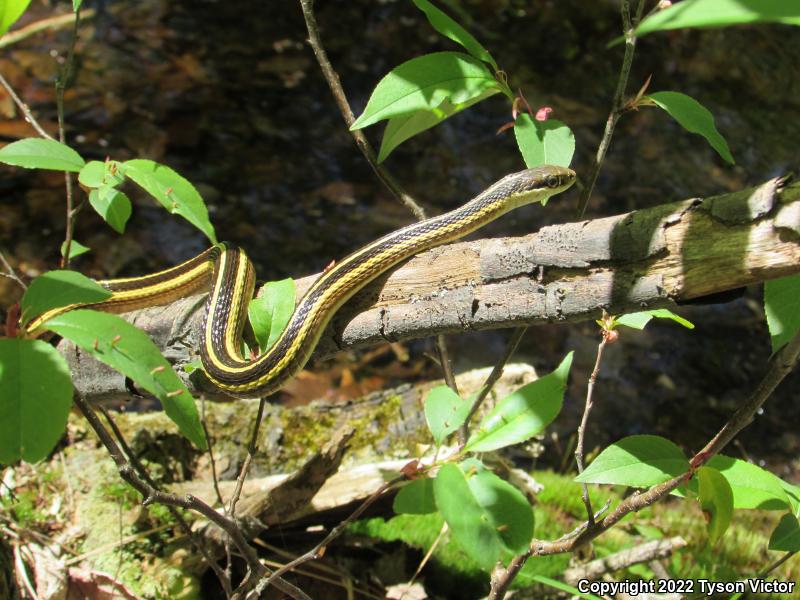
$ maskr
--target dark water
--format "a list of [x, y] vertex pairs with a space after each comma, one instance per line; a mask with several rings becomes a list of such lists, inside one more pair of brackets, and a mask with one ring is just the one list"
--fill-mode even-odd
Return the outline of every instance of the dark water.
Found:
[[[308, 46], [299, 6], [295, 2], [148, 1], [107, 3], [81, 28], [76, 75], [66, 100], [67, 140], [88, 159], [147, 157], [168, 164], [196, 184], [209, 206], [219, 237], [245, 246], [264, 279], [311, 273], [369, 240], [411, 220], [411, 215], [378, 184], [345, 129]], [[631, 76], [631, 94], [652, 73], [652, 90], [678, 90], [692, 95], [712, 111], [738, 163], [729, 167], [698, 137], [685, 132], [654, 108], [627, 115], [621, 120], [588, 215], [609, 215], [682, 198], [733, 190], [797, 168], [800, 37], [796, 28], [771, 26], [658, 34], [640, 40]], [[692, 333], [668, 324], [624, 336], [623, 342], [609, 348], [587, 443], [597, 446], [631, 433], [662, 433], [695, 451], [717, 428], [763, 373], [770, 348], [755, 289], [728, 305], [684, 310], [700, 326]], [[585, 177], [604, 125], [622, 56], [622, 48], [606, 49], [607, 42], [619, 34], [620, 20], [614, 2], [494, 2], [460, 1], [460, 20], [482, 40], [534, 107], [547, 105], [574, 129], [578, 145], [573, 167]], [[523, 168], [511, 135], [494, 133], [510, 116], [506, 102], [498, 96], [399, 147], [386, 165], [432, 214], [452, 208], [506, 173]], [[457, 49], [437, 36], [411, 2], [317, 2], [322, 37], [357, 114], [375, 84], [391, 67], [425, 52]], [[90, 275], [140, 274], [181, 261], [207, 246], [202, 235], [131, 188], [136, 208], [122, 239], [88, 209], [79, 215], [75, 238], [94, 250], [74, 265]], [[55, 266], [63, 231], [63, 175], [4, 169], [0, 173], [0, 245], [27, 276]], [[0, 69], [52, 132], [55, 119], [52, 81], [69, 39], [68, 30], [39, 35], [4, 51]], [[557, 429], [565, 435], [574, 430], [597, 339], [592, 324], [535, 328], [526, 341], [521, 355], [547, 371], [571, 348], [578, 351], [565, 415]], [[798, 449], [797, 436], [786, 427], [797, 418], [797, 376], [792, 378], [730, 453], [767, 459], [785, 476]], [[480, 235], [522, 234], [545, 224], [573, 220], [577, 193], [574, 189], [544, 210], [523, 209], [486, 228]], [[504, 333], [452, 336], [452, 349], [458, 368], [489, 364], [503, 346]], [[7, 99], [0, 100], [0, 135], [5, 142], [32, 134]], [[36, 2], [27, 21], [53, 14], [50, 4]], [[13, 289], [0, 279], [0, 305], [13, 301]], [[366, 131], [377, 147], [381, 126]], [[562, 439], [550, 462], [558, 464]], [[412, 344], [418, 355], [426, 346]]]

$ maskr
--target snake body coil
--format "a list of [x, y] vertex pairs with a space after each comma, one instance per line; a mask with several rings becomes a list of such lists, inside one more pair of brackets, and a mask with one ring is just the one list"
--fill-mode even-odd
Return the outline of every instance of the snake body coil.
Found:
[[[506, 176], [464, 205], [448, 213], [413, 224], [393, 232], [352, 253], [322, 274], [300, 300], [287, 326], [273, 346], [252, 360], [243, 357], [241, 340], [249, 303], [254, 291], [255, 274], [253, 265], [242, 250], [221, 242], [179, 266], [147, 276], [98, 282], [114, 293], [109, 299], [99, 303], [81, 306], [114, 312], [124, 312], [148, 306], [168, 303], [212, 285], [206, 308], [200, 354], [205, 371], [214, 385], [232, 396], [255, 397], [267, 395], [277, 390], [306, 364], [327, 324], [340, 306], [372, 280], [407, 258], [432, 247], [460, 238], [519, 206], [545, 200], [574, 184], [575, 173], [566, 167], [543, 166]], [[33, 320], [26, 328], [30, 334], [46, 329], [46, 320], [79, 306], [72, 305], [47, 312]]]

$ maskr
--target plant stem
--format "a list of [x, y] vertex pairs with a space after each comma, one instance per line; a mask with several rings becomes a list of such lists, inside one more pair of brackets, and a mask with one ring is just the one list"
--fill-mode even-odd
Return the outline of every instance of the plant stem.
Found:
[[[74, 13], [74, 24], [70, 44], [65, 62], [56, 81], [56, 100], [58, 123], [58, 132], [59, 140], [62, 144], [66, 144], [64, 120], [64, 95], [72, 70], [80, 20], [80, 9]], [[72, 175], [69, 171], [65, 171], [66, 201], [66, 213], [65, 234], [61, 262], [61, 269], [69, 266], [74, 224]]]
[[[309, 35], [309, 42], [320, 66], [323, 75], [333, 95], [345, 123], [349, 129], [355, 121], [355, 117], [350, 106], [338, 75], [332, 65], [322, 44], [313, 8], [314, 0], [299, 0]], [[389, 189], [392, 194], [411, 210], [418, 220], [424, 220], [426, 216], [425, 210], [405, 191], [387, 169], [378, 163], [375, 151], [361, 130], [350, 130], [351, 134], [362, 153], [380, 181]]]
[[[593, 406], [593, 394], [602, 359], [603, 352], [608, 341], [608, 338], [604, 329], [602, 339], [598, 346], [595, 364], [588, 381], [586, 398], [584, 410], [578, 430], [578, 438], [575, 453], [575, 458], [579, 475], [584, 469], [583, 459], [584, 457], [584, 438], [590, 412]], [[582, 483], [582, 498], [587, 511], [587, 518], [590, 525], [594, 523], [594, 514], [589, 496], [588, 487], [586, 483]]]
[[496, 383], [502, 376], [505, 366], [518, 347], [528, 328], [527, 326], [515, 328], [507, 343], [505, 351], [498, 360], [484, 383], [479, 390], [477, 395], [471, 407], [468, 415], [460, 431], [461, 445], [465, 444], [469, 436], [469, 423], [471, 419], [477, 412]]
[[36, 131], [40, 136], [47, 139], [54, 140], [42, 127], [33, 115], [30, 109], [20, 98], [6, 79], [0, 73], [0, 83], [9, 94], [12, 99], [23, 114], [25, 121], [29, 123]]
[[639, 0], [635, 17], [631, 20], [630, 0], [623, 0], [621, 10], [625, 40], [625, 49], [622, 66], [613, 100], [612, 108], [607, 120], [604, 132], [591, 169], [587, 184], [582, 191], [577, 212], [579, 218], [583, 217], [611, 142], [616, 124], [621, 115], [624, 104], [624, 99], [636, 44], [635, 27], [641, 19], [644, 7], [644, 0]]

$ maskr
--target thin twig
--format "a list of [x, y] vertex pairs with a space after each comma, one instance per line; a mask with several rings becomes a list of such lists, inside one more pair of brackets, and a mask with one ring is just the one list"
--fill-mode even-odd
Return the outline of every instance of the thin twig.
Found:
[[241, 494], [244, 482], [246, 478], [253, 459], [257, 451], [258, 441], [258, 436], [266, 402], [266, 398], [261, 398], [259, 404], [255, 421], [248, 446], [247, 455], [236, 482], [235, 488], [229, 503], [228, 513], [231, 518], [235, 518], [235, 513], [236, 505]]
[[487, 378], [479, 390], [468, 415], [460, 431], [461, 444], [466, 443], [469, 433], [469, 423], [471, 419], [477, 412], [497, 381], [502, 377], [505, 366], [513, 355], [527, 331], [528, 327], [525, 326], [514, 329], [509, 339], [504, 352], [498, 360]]
[[16, 93], [7, 80], [0, 73], [0, 85], [2, 85], [23, 114], [25, 121], [29, 123], [36, 131], [40, 136], [51, 140], [55, 140], [42, 127], [33, 115], [30, 109], [21, 99]]
[[[598, 346], [595, 364], [588, 381], [586, 398], [584, 410], [577, 434], [577, 442], [574, 454], [579, 474], [583, 472], [584, 468], [583, 460], [584, 456], [584, 438], [589, 416], [593, 406], [593, 394], [600, 367], [604, 349], [609, 339], [609, 333], [604, 329], [602, 339]], [[587, 511], [587, 516], [590, 526], [594, 521], [592, 508], [588, 490], [588, 485], [582, 482], [582, 498]]]
[[18, 276], [16, 272], [10, 264], [1, 250], [0, 252], [0, 262], [3, 266], [6, 272], [4, 273], [0, 273], [0, 276], [2, 276], [16, 282], [20, 286], [25, 290], [27, 290], [27, 286], [22, 279]]
[[436, 336], [436, 343], [440, 364], [446, 385], [450, 388], [457, 394], [459, 393], [452, 366], [444, 335], [440, 334]]
[[215, 459], [213, 451], [213, 446], [206, 420], [206, 403], [205, 396], [201, 396], [200, 400], [201, 406], [201, 424], [203, 428], [205, 437], [207, 441], [211, 469], [212, 479], [214, 489], [218, 503], [224, 508], [225, 504], [219, 487], [219, 482]]
[[406, 479], [405, 475], [401, 475], [383, 484], [352, 513], [344, 520], [331, 529], [328, 535], [311, 550], [291, 561], [273, 573], [267, 578], [262, 580], [255, 588], [253, 598], [258, 598], [268, 585], [272, 583], [274, 579], [309, 561], [318, 559], [322, 556], [329, 545], [333, 541], [343, 533], [346, 527], [360, 517], [367, 508], [382, 496], [385, 492]]
[[625, 50], [621, 69], [614, 96], [611, 110], [608, 117], [603, 135], [594, 160], [587, 184], [582, 191], [577, 212], [579, 219], [583, 217], [594, 188], [612, 138], [616, 124], [623, 111], [624, 99], [636, 44], [635, 27], [641, 19], [644, 7], [644, 0], [639, 0], [635, 17], [631, 19], [630, 0], [623, 0], [621, 9], [625, 42]]
[[762, 579], [766, 577], [770, 573], [775, 570], [788, 560], [794, 556], [798, 551], [791, 551], [785, 553], [782, 557], [778, 559], [768, 566], [757, 575], [757, 578]]
[[[309, 42], [320, 66], [324, 77], [334, 97], [336, 103], [346, 124], [349, 129], [356, 120], [343, 89], [338, 75], [332, 66], [321, 41], [319, 30], [313, 10], [313, 0], [299, 0], [309, 35]], [[383, 166], [379, 164], [374, 150], [361, 130], [350, 130], [352, 137], [379, 179], [391, 192], [398, 199], [413, 212], [419, 220], [424, 220], [426, 216], [425, 210], [416, 202], [414, 198], [404, 191], [397, 181]]]
[[427, 564], [448, 530], [448, 525], [446, 521], [442, 526], [436, 538], [417, 567], [414, 573], [408, 582], [406, 591], [404, 591], [399, 600], [403, 600], [419, 576], [421, 572]]
[[[64, 96], [72, 71], [80, 21], [80, 8], [74, 11], [74, 24], [67, 56], [56, 82], [56, 101], [58, 124], [58, 132], [59, 140], [62, 144], [66, 144], [64, 117]], [[66, 211], [65, 236], [61, 261], [61, 268], [68, 268], [70, 261], [70, 255], [74, 225], [73, 197], [72, 174], [68, 171], [64, 172], [66, 191]]]
[[625, 499], [606, 517], [591, 524], [587, 521], [580, 526], [581, 532], [576, 536], [553, 541], [533, 540], [528, 550], [511, 561], [508, 568], [497, 579], [492, 581], [492, 587], [488, 600], [499, 600], [503, 598], [508, 587], [530, 556], [542, 556], [571, 552], [584, 545], [612, 527], [631, 512], [636, 512], [661, 500], [690, 478], [694, 471], [723, 449], [740, 431], [750, 424], [758, 411], [775, 389], [796, 366], [800, 357], [800, 331], [787, 344], [771, 357], [767, 371], [752, 393], [712, 439], [690, 460], [690, 471], [655, 486], [642, 493], [635, 493]]

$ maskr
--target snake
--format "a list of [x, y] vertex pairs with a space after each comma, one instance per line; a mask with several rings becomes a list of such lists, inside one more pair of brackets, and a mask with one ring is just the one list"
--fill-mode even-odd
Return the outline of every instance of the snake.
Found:
[[68, 305], [47, 311], [30, 321], [25, 327], [26, 334], [34, 336], [45, 330], [49, 319], [79, 307], [119, 313], [168, 303], [210, 288], [203, 319], [199, 352], [203, 368], [212, 385], [230, 396], [242, 398], [264, 397], [276, 391], [306, 365], [326, 327], [339, 308], [358, 291], [396, 265], [425, 250], [461, 238], [514, 209], [535, 202], [545, 203], [549, 198], [566, 190], [575, 182], [576, 173], [567, 167], [545, 165], [507, 175], [458, 208], [398, 229], [356, 250], [324, 271], [301, 298], [283, 331], [272, 346], [253, 358], [245, 356], [242, 342], [248, 306], [255, 289], [255, 268], [243, 250], [228, 243], [218, 243], [196, 256], [174, 267], [145, 276], [98, 281], [112, 296], [99, 302]]

